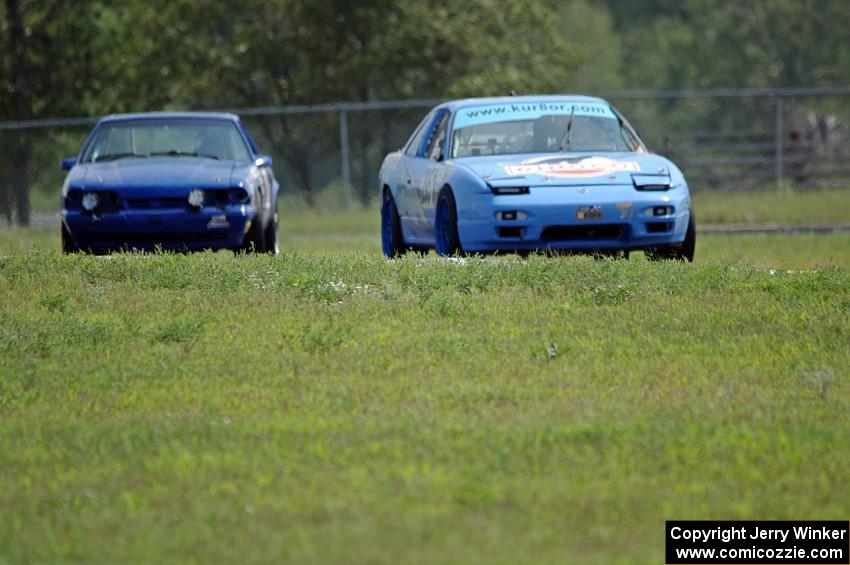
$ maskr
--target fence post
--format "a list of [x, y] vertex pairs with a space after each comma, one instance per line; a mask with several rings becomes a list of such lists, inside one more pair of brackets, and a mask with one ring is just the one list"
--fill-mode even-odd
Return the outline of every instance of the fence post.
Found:
[[775, 177], [777, 190], [782, 190], [782, 180], [784, 176], [784, 107], [783, 98], [780, 96], [775, 96]]
[[350, 206], [351, 196], [349, 145], [348, 129], [347, 110], [340, 110], [340, 135], [341, 157], [341, 179], [344, 198], [344, 206], [347, 210]]

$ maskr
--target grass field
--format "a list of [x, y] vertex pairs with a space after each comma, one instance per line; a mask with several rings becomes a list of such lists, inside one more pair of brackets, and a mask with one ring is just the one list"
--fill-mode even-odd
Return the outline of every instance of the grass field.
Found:
[[736, 192], [702, 192], [694, 195], [694, 204], [700, 222], [716, 224], [733, 223], [773, 223], [789, 225], [812, 224], [850, 224], [850, 189], [842, 189], [782, 190], [771, 190]]
[[662, 563], [664, 519], [846, 519], [850, 510], [850, 236], [701, 236], [695, 264], [568, 258], [498, 258], [455, 260], [410, 256], [389, 263], [379, 256], [374, 212], [343, 214], [300, 213], [283, 218], [284, 254], [276, 258], [218, 254], [93, 257], [59, 255], [54, 233], [0, 229], [0, 562], [299, 562]]

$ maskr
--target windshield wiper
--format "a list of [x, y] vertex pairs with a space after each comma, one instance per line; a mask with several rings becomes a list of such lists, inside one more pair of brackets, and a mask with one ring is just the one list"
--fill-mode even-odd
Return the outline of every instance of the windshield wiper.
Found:
[[621, 137], [630, 151], [636, 151], [639, 145], [636, 141], [632, 136], [631, 133], [626, 126], [624, 121], [622, 117], [617, 113], [615, 113], [619, 126], [619, 132]]
[[176, 150], [169, 150], [171, 151], [159, 152], [153, 152], [149, 155], [154, 156], [165, 156], [188, 157], [199, 157], [213, 159], [217, 160], [221, 160], [221, 158], [214, 155], [202, 154], [194, 152], [187, 152]]
[[97, 156], [91, 159], [91, 162], [111, 161], [123, 158], [131, 157], [138, 158], [147, 158], [149, 155], [130, 152], [124, 152], [120, 153], [111, 153]]
[[[571, 131], [572, 127], [575, 108], [573, 104], [567, 126], [564, 135], [562, 136], [561, 143], [559, 150], [563, 152], [566, 147], [571, 145]], [[564, 138], [566, 138], [566, 143], [564, 143]]]

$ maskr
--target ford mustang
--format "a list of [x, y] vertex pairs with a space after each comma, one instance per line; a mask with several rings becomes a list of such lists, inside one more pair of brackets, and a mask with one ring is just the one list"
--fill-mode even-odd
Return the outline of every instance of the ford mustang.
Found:
[[650, 259], [694, 260], [696, 224], [687, 183], [680, 169], [668, 159], [650, 152], [622, 115], [603, 99], [580, 96], [545, 96], [456, 100], [436, 106], [420, 123], [403, 149], [386, 156], [380, 172], [380, 187], [383, 253], [391, 258], [407, 250], [435, 249], [440, 256], [468, 253], [558, 251], [627, 255], [632, 250], [643, 249]]
[[79, 251], [106, 252], [117, 250], [174, 250], [178, 251], [230, 249], [237, 251], [278, 253], [278, 221], [276, 204], [279, 187], [271, 168], [271, 158], [262, 154], [236, 115], [200, 113], [147, 113], [104, 117], [95, 125], [77, 157], [63, 160], [62, 169], [69, 171], [62, 190], [61, 235], [63, 251], [67, 253]]

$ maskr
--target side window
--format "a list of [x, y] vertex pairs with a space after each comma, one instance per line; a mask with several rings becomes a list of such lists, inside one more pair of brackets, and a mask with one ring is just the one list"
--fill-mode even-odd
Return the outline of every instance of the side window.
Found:
[[434, 112], [432, 111], [421, 121], [417, 129], [408, 143], [405, 150], [405, 155], [412, 157], [416, 156], [418, 151], [422, 144], [424, 136], [429, 132], [430, 128], [428, 127], [433, 119]]
[[449, 118], [449, 113], [445, 111], [440, 118], [438, 123], [435, 128], [434, 133], [428, 143], [428, 146], [425, 153], [428, 158], [432, 160], [440, 160], [444, 157], [443, 152], [444, 144], [447, 133]]

